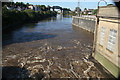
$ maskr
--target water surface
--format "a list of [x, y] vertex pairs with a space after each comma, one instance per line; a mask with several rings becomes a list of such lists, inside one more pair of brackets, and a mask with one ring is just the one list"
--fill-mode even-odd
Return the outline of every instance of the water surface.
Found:
[[72, 26], [72, 18], [71, 16], [67, 16], [63, 17], [62, 15], [57, 15], [57, 17], [53, 17], [45, 20], [40, 21], [37, 23], [30, 23], [25, 25], [18, 29], [11, 32], [5, 33], [3, 33], [3, 46], [15, 43], [21, 43], [33, 41], [38, 40], [46, 39], [50, 39], [52, 38], [54, 40], [57, 38], [55, 37], [60, 38], [61, 38], [65, 40], [69, 38], [75, 38], [79, 39], [83, 41], [86, 41], [86, 39], [88, 43], [90, 40], [92, 44], [93, 38], [93, 34], [90, 34], [90, 33], [86, 31], [81, 29], [74, 26]]
[[[93, 38], [93, 34], [90, 33], [78, 27], [72, 26], [72, 19], [70, 16], [66, 16], [58, 15], [57, 17], [53, 17], [45, 20], [40, 21], [37, 23], [31, 23], [24, 25], [20, 28], [11, 32], [9, 32], [5, 34], [3, 34], [3, 59], [2, 57], [3, 65], [3, 69], [5, 70], [4, 76], [5, 78], [8, 74], [7, 78], [13, 78], [17, 77], [26, 78], [29, 76], [34, 76], [39, 80], [42, 78], [84, 78], [89, 77], [93, 78], [100, 77], [105, 77], [94, 65], [94, 63], [87, 60], [86, 57], [88, 57], [92, 52]], [[23, 66], [24, 68], [27, 72], [23, 71]], [[12, 67], [13, 71], [10, 71]]]

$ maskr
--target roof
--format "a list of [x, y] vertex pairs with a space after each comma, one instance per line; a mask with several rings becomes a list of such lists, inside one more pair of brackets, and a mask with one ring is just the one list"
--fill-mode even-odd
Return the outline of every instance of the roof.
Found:
[[105, 6], [99, 7], [98, 11], [97, 16], [103, 17], [114, 18], [120, 18], [119, 11], [117, 7], [112, 5], [113, 6]]
[[93, 11], [95, 9], [88, 9], [88, 11]]

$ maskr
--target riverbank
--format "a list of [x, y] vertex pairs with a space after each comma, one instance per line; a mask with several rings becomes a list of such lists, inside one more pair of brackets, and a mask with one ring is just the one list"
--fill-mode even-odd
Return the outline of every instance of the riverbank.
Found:
[[33, 24], [24, 25], [21, 29], [17, 30], [14, 31], [3, 36], [3, 49], [2, 53], [3, 75], [3, 79], [13, 79], [11, 78], [18, 79], [26, 79], [30, 80], [29, 77], [32, 80], [39, 80], [47, 78], [70, 78], [77, 79], [82, 78], [86, 79], [87, 78], [91, 78], [95, 79], [100, 78], [110, 78], [110, 76], [107, 76], [102, 73], [106, 72], [103, 68], [103, 72], [102, 72], [95, 66], [96, 64], [89, 60], [88, 56], [92, 53], [93, 41], [93, 34], [90, 33], [80, 28], [73, 26], [72, 25], [72, 18], [64, 17], [61, 15], [57, 15], [57, 17], [56, 18], [52, 18], [48, 20], [39, 21], [38, 23], [31, 25]]
[[2, 11], [2, 27], [3, 31], [9, 30], [10, 29], [17, 28], [17, 26], [20, 26], [24, 24], [29, 23], [37, 22], [44, 19], [54, 16], [58, 15], [57, 14], [57, 12], [53, 11], [36, 11], [29, 9], [22, 11], [12, 10], [8, 10], [5, 8], [3, 8]]

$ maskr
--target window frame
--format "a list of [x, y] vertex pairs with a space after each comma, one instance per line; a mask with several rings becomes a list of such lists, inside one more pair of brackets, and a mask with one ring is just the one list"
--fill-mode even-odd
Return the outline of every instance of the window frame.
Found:
[[109, 32], [109, 34], [107, 46], [107, 50], [110, 50], [108, 51], [113, 52], [115, 48], [114, 49], [116, 42], [117, 32], [118, 31], [114, 29], [110, 29]]
[[103, 27], [101, 28], [100, 37], [100, 44], [99, 42], [100, 46], [103, 46], [104, 42], [105, 32], [105, 27]]

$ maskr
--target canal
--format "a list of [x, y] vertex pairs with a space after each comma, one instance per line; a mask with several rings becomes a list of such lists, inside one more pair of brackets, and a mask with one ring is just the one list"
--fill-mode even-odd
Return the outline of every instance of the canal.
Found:
[[90, 77], [92, 78], [105, 77], [94, 65], [94, 63], [88, 60], [88, 56], [92, 53], [93, 39], [93, 34], [74, 26], [72, 26], [72, 18], [71, 16], [67, 16], [57, 15], [57, 17], [53, 17], [45, 20], [40, 21], [37, 23], [32, 23], [24, 25], [20, 28], [13, 31], [9, 32], [3, 34], [3, 51], [2, 55], [3, 67], [3, 78], [34, 78], [38, 79], [47, 78], [83, 78]]

